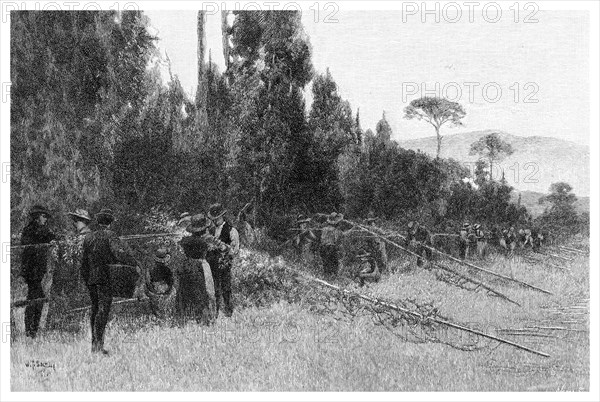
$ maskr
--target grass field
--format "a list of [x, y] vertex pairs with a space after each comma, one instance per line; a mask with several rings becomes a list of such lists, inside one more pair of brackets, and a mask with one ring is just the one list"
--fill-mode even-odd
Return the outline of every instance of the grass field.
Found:
[[[552, 296], [481, 276], [454, 265], [455, 269], [478, 277], [520, 303], [520, 307], [484, 293], [468, 291], [436, 279], [435, 272], [415, 267], [414, 260], [394, 259], [390, 272], [379, 283], [359, 288], [348, 280], [339, 280], [346, 287], [390, 301], [412, 300], [421, 304], [433, 304], [444, 317], [550, 354], [547, 359], [492, 341], [470, 337], [464, 341], [476, 342], [481, 350], [464, 351], [439, 343], [417, 343], [404, 340], [410, 328], [400, 326], [391, 332], [367, 314], [348, 319], [311, 312], [304, 303], [292, 304], [282, 301], [264, 308], [237, 309], [231, 318], [220, 318], [213, 327], [203, 327], [190, 323], [181, 328], [161, 323], [125, 305], [115, 306], [107, 333], [107, 348], [112, 352], [110, 357], [91, 355], [87, 316], [80, 316], [84, 330], [74, 333], [47, 331], [34, 341], [19, 336], [11, 345], [11, 391], [585, 391], [589, 390], [589, 264], [587, 256], [579, 256], [570, 261], [552, 261], [566, 270], [524, 263], [518, 257], [511, 261], [501, 256], [491, 256], [480, 265], [551, 291]], [[466, 334], [448, 333], [455, 340]], [[521, 330], [535, 326], [539, 329]]]

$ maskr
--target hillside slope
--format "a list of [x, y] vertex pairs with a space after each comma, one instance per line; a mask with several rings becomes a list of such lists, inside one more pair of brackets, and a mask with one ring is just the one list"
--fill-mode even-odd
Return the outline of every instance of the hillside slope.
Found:
[[[453, 158], [466, 164], [473, 169], [478, 157], [474, 155], [468, 155], [471, 144], [490, 132], [498, 132], [503, 140], [512, 144], [515, 152], [500, 164], [500, 169], [494, 169], [494, 177], [500, 179], [503, 170], [507, 182], [519, 191], [530, 191], [542, 193], [547, 193], [551, 184], [560, 181], [564, 181], [570, 184], [578, 196], [589, 196], [590, 168], [589, 148], [572, 142], [554, 138], [534, 136], [530, 137], [522, 137], [495, 130], [487, 130], [448, 135], [443, 137], [441, 156], [445, 158]], [[435, 155], [436, 149], [436, 137], [427, 137], [419, 139], [399, 142], [400, 146], [407, 149], [420, 150], [431, 155]]]

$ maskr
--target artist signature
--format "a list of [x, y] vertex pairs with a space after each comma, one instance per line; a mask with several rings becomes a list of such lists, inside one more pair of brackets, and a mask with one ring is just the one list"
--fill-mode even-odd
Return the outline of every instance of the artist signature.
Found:
[[37, 360], [31, 360], [25, 363], [25, 367], [29, 367], [33, 369], [40, 368], [47, 369], [51, 369], [55, 370], [57, 366], [53, 363], [44, 362]]

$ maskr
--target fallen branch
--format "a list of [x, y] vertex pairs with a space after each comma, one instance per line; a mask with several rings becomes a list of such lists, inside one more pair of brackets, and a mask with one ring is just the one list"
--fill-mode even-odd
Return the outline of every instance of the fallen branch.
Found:
[[[465, 261], [461, 260], [427, 245], [420, 243], [423, 246], [433, 252], [437, 253], [446, 257], [454, 261], [478, 270], [489, 274], [503, 279], [509, 281], [514, 282], [524, 287], [530, 288], [546, 294], [552, 295], [552, 293], [548, 291], [527, 283], [498, 273], [487, 269], [482, 268]], [[348, 222], [362, 228], [364, 230], [370, 231], [361, 225], [346, 221]], [[402, 235], [401, 237], [405, 239]]]
[[[511, 299], [505, 295], [482, 282], [466, 276], [450, 268], [445, 266], [438, 263], [431, 263], [436, 267], [443, 270], [451, 273], [463, 279], [471, 282], [483, 288], [501, 298], [519, 306], [521, 306], [519, 303]], [[356, 225], [363, 230], [369, 233], [373, 236], [377, 236], [385, 241], [390, 244], [409, 254], [419, 257], [418, 254], [382, 236], [377, 234], [377, 233], [359, 225]], [[352, 222], [347, 221], [348, 223], [353, 224]]]
[[450, 322], [450, 321], [427, 316], [378, 299], [345, 289], [309, 275], [305, 273], [286, 267], [284, 268], [307, 279], [315, 282], [323, 286], [351, 296], [356, 296], [365, 301], [409, 315], [424, 321], [427, 320], [452, 328], [477, 335], [489, 339], [541, 356], [546, 357], [550, 357], [550, 355], [527, 347], [508, 340], [491, 335], [474, 329]]
[[586, 255], [589, 253], [584, 250], [581, 250], [573, 248], [571, 248], [563, 246], [556, 246], [560, 249], [566, 250], [567, 251], [571, 251], [577, 253], [584, 254], [582, 255]]

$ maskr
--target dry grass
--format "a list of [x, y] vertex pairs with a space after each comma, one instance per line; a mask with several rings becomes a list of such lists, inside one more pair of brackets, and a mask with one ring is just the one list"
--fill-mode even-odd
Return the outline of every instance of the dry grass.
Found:
[[[384, 277], [380, 283], [362, 288], [361, 292], [392, 300], [414, 299], [422, 303], [434, 303], [443, 315], [551, 354], [548, 359], [494, 343], [479, 351], [465, 352], [441, 344], [405, 342], [367, 317], [360, 317], [353, 321], [337, 321], [330, 317], [312, 314], [301, 306], [281, 302], [264, 309], [252, 308], [236, 311], [231, 319], [220, 318], [214, 327], [208, 328], [189, 323], [184, 327], [173, 327], [159, 323], [125, 307], [116, 307], [108, 330], [107, 345], [113, 354], [108, 357], [90, 355], [89, 330], [73, 334], [47, 332], [34, 341], [19, 337], [11, 345], [11, 391], [585, 391], [589, 390], [589, 310], [559, 310], [579, 303], [589, 297], [589, 265], [587, 257], [580, 257], [563, 265], [571, 271], [564, 271], [513, 261], [515, 277], [552, 291], [552, 296], [485, 278], [490, 284], [521, 303], [519, 307], [488, 295], [462, 290], [436, 279], [433, 272], [413, 267], [406, 270], [406, 260], [394, 261], [397, 271]], [[525, 327], [533, 325], [578, 328], [582, 332], [546, 330], [539, 332], [550, 337], [507, 335], [498, 329]], [[491, 256], [484, 266], [506, 274], [511, 274], [511, 262], [500, 256]], [[43, 362], [55, 367], [32, 367], [31, 361]]]

